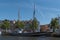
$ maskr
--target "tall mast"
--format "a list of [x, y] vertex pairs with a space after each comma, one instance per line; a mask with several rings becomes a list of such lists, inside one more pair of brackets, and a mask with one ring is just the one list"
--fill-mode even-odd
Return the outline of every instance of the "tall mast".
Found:
[[33, 8], [34, 6], [33, 15], [33, 21], [32, 22], [33, 32], [35, 32], [34, 22], [35, 16], [35, 2], [34, 4]]
[[[58, 14], [58, 25], [60, 26], [60, 18]], [[59, 27], [59, 28], [60, 28], [60, 27]]]
[[33, 20], [35, 17], [35, 2], [34, 4], [34, 8], [33, 15]]
[[18, 10], [18, 21], [20, 21], [20, 7]]

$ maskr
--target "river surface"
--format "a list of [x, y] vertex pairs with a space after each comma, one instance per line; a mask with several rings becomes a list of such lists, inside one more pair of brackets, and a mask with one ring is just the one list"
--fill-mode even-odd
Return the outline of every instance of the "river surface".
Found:
[[11, 36], [0, 36], [0, 40], [60, 40], [60, 38], [56, 37], [23, 37]]

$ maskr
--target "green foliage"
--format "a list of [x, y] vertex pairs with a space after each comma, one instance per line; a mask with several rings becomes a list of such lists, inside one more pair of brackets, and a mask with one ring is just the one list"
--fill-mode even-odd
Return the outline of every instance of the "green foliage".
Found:
[[10, 23], [6, 18], [3, 22], [3, 24], [1, 26], [2, 29], [9, 29], [10, 25]]
[[15, 24], [17, 28], [24, 28], [24, 23], [19, 21], [18, 20]]
[[30, 29], [33, 29], [32, 23], [29, 24]]
[[58, 20], [59, 19], [55, 18], [53, 19], [52, 19], [50, 24], [51, 26], [52, 29], [53, 27], [53, 32], [55, 32], [55, 29], [59, 27], [58, 24]]
[[36, 18], [34, 18], [32, 22], [32, 24], [30, 24], [30, 28], [33, 30], [37, 29], [38, 25], [38, 22]]

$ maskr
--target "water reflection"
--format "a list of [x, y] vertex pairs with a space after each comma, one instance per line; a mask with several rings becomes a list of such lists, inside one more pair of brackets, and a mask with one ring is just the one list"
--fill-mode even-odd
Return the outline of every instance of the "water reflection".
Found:
[[0, 40], [60, 40], [60, 38], [52, 37], [23, 37], [11, 36], [0, 36]]

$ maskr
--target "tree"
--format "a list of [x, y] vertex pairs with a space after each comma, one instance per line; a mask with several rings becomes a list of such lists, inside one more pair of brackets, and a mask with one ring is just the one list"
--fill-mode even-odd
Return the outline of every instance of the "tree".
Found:
[[9, 20], [5, 19], [2, 24], [1, 27], [2, 29], [6, 29], [5, 30], [4, 32], [8, 32], [6, 31], [10, 28], [10, 24]]
[[9, 29], [10, 28], [10, 24], [9, 20], [5, 19], [2, 24], [1, 27], [3, 29]]
[[32, 22], [32, 24], [30, 24], [30, 28], [34, 31], [33, 32], [37, 29], [38, 25], [38, 22], [36, 18], [34, 18]]
[[58, 20], [59, 19], [56, 18], [52, 19], [50, 24], [51, 26], [52, 29], [53, 27], [53, 32], [55, 32], [55, 28], [56, 29], [60, 26], [58, 24]]
[[29, 26], [30, 29], [33, 29], [32, 23], [30, 23]]
[[22, 28], [23, 30], [24, 26], [24, 23], [20, 21], [17, 21], [15, 24], [16, 28]]

